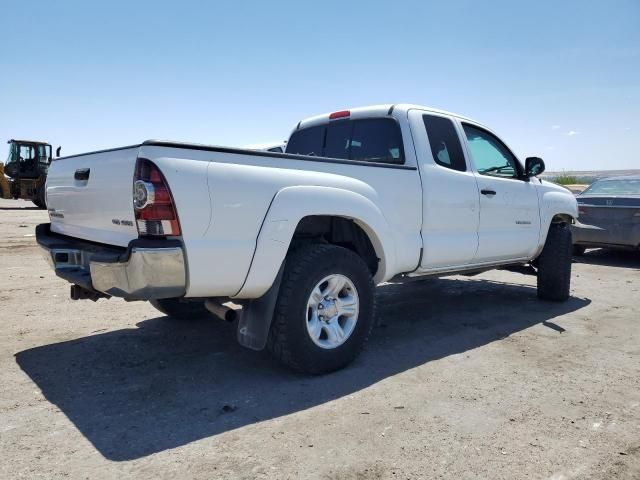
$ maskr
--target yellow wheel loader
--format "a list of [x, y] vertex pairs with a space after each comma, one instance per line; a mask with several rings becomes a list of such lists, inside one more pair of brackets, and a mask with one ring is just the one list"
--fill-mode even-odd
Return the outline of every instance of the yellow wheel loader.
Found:
[[[6, 164], [0, 163], [0, 197], [8, 199], [16, 199], [20, 198], [31, 201], [40, 208], [46, 209], [45, 185], [48, 168], [52, 158], [51, 147], [50, 143], [27, 140], [18, 140], [12, 139], [8, 141], [10, 146], [8, 158]], [[60, 146], [57, 150], [58, 157], [60, 152]]]

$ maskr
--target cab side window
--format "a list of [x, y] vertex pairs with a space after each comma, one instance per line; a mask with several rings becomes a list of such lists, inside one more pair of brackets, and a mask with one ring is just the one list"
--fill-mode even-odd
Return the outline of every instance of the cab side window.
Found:
[[519, 178], [521, 174], [521, 168], [516, 158], [499, 139], [490, 133], [482, 129], [463, 123], [463, 127], [474, 164], [479, 174], [507, 178]]
[[446, 118], [432, 115], [423, 115], [423, 119], [425, 126], [433, 158], [436, 163], [444, 167], [460, 171], [466, 171], [466, 164], [459, 138], [452, 120]]

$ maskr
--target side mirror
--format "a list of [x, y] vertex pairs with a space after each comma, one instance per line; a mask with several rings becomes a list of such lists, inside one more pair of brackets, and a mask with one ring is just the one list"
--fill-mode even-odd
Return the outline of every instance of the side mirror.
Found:
[[58, 146], [56, 150], [56, 157], [60, 157], [61, 153], [61, 146]]
[[544, 162], [541, 158], [537, 157], [527, 157], [525, 163], [525, 176], [530, 177], [537, 176], [545, 171], [545, 166]]

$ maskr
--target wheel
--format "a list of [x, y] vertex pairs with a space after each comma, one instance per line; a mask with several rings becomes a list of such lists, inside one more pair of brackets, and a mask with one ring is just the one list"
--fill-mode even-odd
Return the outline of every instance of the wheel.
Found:
[[586, 249], [584, 246], [578, 245], [573, 245], [573, 256], [580, 256], [584, 255]]
[[312, 244], [300, 248], [290, 254], [287, 258], [267, 344], [269, 351], [281, 363], [297, 371], [313, 374], [327, 373], [344, 367], [356, 358], [364, 346], [374, 325], [375, 305], [374, 285], [370, 271], [361, 257], [346, 248], [324, 244]]
[[571, 273], [571, 257], [572, 249], [571, 230], [567, 224], [551, 224], [546, 241], [541, 254], [537, 260], [537, 291], [539, 299], [558, 301], [565, 301], [569, 296]]
[[208, 312], [204, 306], [204, 301], [186, 301], [181, 298], [169, 298], [167, 299], [162, 299], [150, 300], [149, 303], [162, 313], [174, 319], [186, 320], [198, 318], [208, 315]]
[[45, 188], [44, 190], [44, 187], [38, 190], [36, 198], [32, 199], [32, 201], [38, 208], [42, 209], [46, 209]]

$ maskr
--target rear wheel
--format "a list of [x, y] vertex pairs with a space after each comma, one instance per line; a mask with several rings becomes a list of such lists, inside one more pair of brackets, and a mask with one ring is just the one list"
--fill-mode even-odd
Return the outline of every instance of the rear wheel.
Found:
[[541, 254], [537, 260], [537, 292], [540, 299], [556, 301], [565, 301], [569, 296], [571, 273], [571, 258], [572, 248], [571, 231], [568, 224], [551, 224], [544, 247]]
[[314, 374], [322, 374], [342, 368], [355, 359], [365, 345], [374, 323], [375, 302], [374, 287], [370, 271], [362, 258], [350, 250], [333, 245], [313, 244], [294, 251], [287, 259], [267, 346], [272, 355], [286, 366], [298, 371]]
[[149, 301], [154, 307], [162, 313], [174, 319], [185, 320], [200, 318], [209, 314], [205, 307], [203, 301], [190, 301], [180, 298], [169, 298], [167, 299], [157, 299]]

